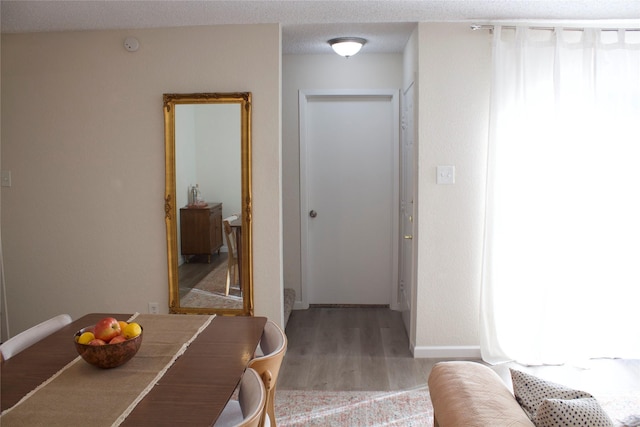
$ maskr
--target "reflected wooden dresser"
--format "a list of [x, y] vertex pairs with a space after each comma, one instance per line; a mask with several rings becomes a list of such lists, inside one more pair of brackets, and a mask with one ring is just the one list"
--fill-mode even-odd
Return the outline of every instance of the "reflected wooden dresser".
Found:
[[222, 203], [209, 203], [201, 207], [185, 207], [180, 209], [181, 252], [187, 263], [191, 255], [207, 255], [210, 263], [211, 255], [219, 251], [223, 244], [222, 223]]

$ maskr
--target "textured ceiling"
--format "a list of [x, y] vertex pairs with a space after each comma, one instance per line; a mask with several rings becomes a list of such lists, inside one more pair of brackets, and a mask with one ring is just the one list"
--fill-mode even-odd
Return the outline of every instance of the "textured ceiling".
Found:
[[262, 0], [258, 1], [181, 0], [167, 1], [146, 0], [138, 1], [103, 0], [77, 1], [47, 0], [43, 1], [21, 0], [2, 0], [0, 6], [2, 33], [23, 32], [146, 28], [203, 25], [230, 24], [281, 23], [283, 30], [283, 53], [329, 53], [328, 39], [341, 36], [359, 36], [369, 41], [363, 50], [371, 53], [401, 52], [416, 22], [451, 21], [485, 22], [526, 20], [535, 22], [610, 20], [640, 27], [640, 0], [426, 0], [418, 1], [398, 0], [376, 1], [361, 0], [345, 1], [317, 1], [313, 0], [293, 1]]

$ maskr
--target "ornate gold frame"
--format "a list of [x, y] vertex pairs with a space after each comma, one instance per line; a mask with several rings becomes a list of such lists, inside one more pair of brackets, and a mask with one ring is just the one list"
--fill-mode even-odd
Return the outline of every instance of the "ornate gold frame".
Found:
[[[251, 129], [252, 105], [250, 92], [231, 93], [163, 94], [163, 102], [165, 133], [165, 212], [169, 292], [169, 313], [215, 314], [232, 315], [253, 315], [254, 307], [253, 295], [252, 242], [252, 190]], [[243, 303], [243, 309], [206, 308], [180, 307], [178, 276], [177, 208], [176, 201], [175, 128], [175, 104], [210, 104], [212, 103], [235, 103], [240, 104], [241, 118], [241, 146], [242, 226], [241, 255], [242, 259], [241, 268]]]

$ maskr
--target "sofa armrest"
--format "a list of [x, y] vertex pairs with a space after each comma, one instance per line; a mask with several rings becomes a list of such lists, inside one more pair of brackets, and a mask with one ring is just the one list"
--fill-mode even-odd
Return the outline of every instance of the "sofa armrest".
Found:
[[496, 373], [488, 367], [479, 363], [462, 361], [440, 362], [433, 367], [428, 380], [429, 390], [434, 410], [434, 426], [439, 427], [454, 427], [458, 426], [473, 427], [533, 427], [534, 425], [523, 411], [511, 392]]

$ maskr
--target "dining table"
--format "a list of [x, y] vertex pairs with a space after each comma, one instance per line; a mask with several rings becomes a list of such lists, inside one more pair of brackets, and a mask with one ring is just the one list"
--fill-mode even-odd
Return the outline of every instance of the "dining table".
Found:
[[[236, 389], [249, 361], [253, 358], [266, 323], [266, 317], [216, 315], [91, 313], [83, 316], [2, 363], [0, 367], [0, 423], [3, 427], [20, 426], [153, 426], [208, 426], [213, 425]], [[93, 325], [105, 317], [138, 322], [143, 328], [142, 344], [136, 355], [124, 365], [110, 369], [102, 369], [85, 362], [77, 353], [74, 342], [75, 333], [82, 328]]]

